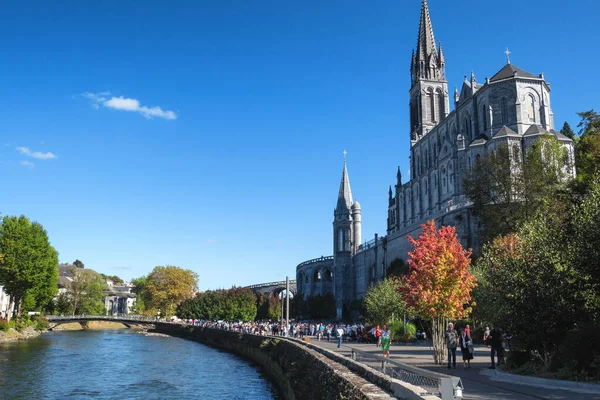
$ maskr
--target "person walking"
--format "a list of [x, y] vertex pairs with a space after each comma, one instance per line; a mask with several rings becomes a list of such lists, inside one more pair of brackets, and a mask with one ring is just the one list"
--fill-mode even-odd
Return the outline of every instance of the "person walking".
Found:
[[502, 346], [502, 333], [499, 328], [494, 328], [490, 333], [488, 337], [488, 341], [490, 342], [491, 348], [490, 355], [491, 361], [491, 365], [488, 369], [495, 369], [496, 365], [495, 360], [496, 355], [498, 359], [498, 365], [500, 365], [500, 361], [502, 360], [502, 356], [501, 352], [503, 351]]
[[491, 332], [489, 327], [486, 327], [484, 332], [483, 339], [484, 342], [489, 349], [491, 342], [490, 338]]
[[473, 344], [470, 336], [467, 332], [467, 328], [461, 331], [459, 342], [460, 347], [463, 360], [464, 368], [470, 368], [470, 362], [473, 358]]
[[337, 330], [338, 342], [338, 346], [336, 347], [340, 348], [343, 341], [344, 329], [341, 328], [341, 326], [338, 326]]
[[383, 351], [383, 356], [387, 358], [389, 357], [389, 351], [392, 337], [391, 332], [388, 328], [386, 324], [384, 324], [382, 329], [380, 338], [381, 342], [381, 346]]
[[374, 335], [377, 340], [377, 347], [380, 347], [381, 345], [381, 330], [379, 326], [380, 325], [377, 325], [374, 331]]
[[445, 332], [445, 336], [447, 344], [448, 354], [448, 369], [451, 369], [452, 367], [456, 368], [456, 351], [458, 339], [458, 335], [454, 329], [454, 324], [449, 322], [447, 331]]

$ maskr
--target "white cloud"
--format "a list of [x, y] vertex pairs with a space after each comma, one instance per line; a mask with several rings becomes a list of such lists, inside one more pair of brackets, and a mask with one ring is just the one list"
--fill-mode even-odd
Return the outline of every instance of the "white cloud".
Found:
[[36, 165], [32, 162], [28, 161], [21, 161], [20, 164], [29, 168], [32, 168]]
[[20, 154], [31, 157], [36, 159], [45, 160], [54, 159], [58, 157], [54, 154], [50, 152], [43, 153], [38, 151], [33, 152], [29, 148], [25, 147], [17, 147], [16, 149]]
[[174, 121], [177, 117], [175, 111], [165, 110], [157, 106], [151, 107], [141, 105], [138, 99], [126, 98], [122, 96], [117, 97], [113, 96], [109, 98], [111, 92], [92, 93], [86, 92], [82, 94], [82, 96], [92, 101], [92, 107], [98, 110], [101, 106], [104, 107], [123, 111], [136, 112], [148, 119], [156, 117]]

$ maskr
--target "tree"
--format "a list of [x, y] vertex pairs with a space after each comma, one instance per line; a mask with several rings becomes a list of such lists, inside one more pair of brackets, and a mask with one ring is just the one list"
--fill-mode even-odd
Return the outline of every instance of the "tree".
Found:
[[463, 181], [465, 194], [473, 202], [472, 213], [484, 224], [483, 235], [484, 240], [490, 240], [499, 235], [505, 235], [516, 231], [519, 225], [526, 221], [536, 213], [550, 195], [565, 190], [569, 183], [572, 164], [566, 150], [554, 136], [548, 134], [540, 137], [527, 151], [521, 164], [507, 145], [500, 145], [496, 150], [475, 161], [475, 166], [467, 170]]
[[387, 270], [386, 275], [388, 277], [398, 277], [407, 273], [408, 271], [408, 265], [400, 258], [395, 258], [390, 264]]
[[83, 314], [92, 315], [105, 314], [105, 306], [103, 300], [103, 291], [107, 286], [101, 275], [94, 271], [89, 269], [83, 269], [71, 266], [70, 273], [72, 280], [69, 288], [67, 292], [72, 305], [72, 311], [73, 315], [79, 315]]
[[21, 314], [23, 301], [28, 297], [28, 307], [42, 307], [55, 296], [57, 290], [58, 274], [55, 270], [58, 263], [58, 253], [50, 244], [47, 234], [42, 225], [36, 222], [32, 222], [25, 216], [8, 216], [3, 218], [0, 228], [0, 254], [3, 254], [3, 260], [0, 266], [0, 283], [10, 298], [11, 303], [9, 309], [15, 304], [17, 316]]
[[409, 271], [402, 279], [399, 291], [406, 302], [417, 314], [432, 321], [433, 356], [436, 364], [443, 364], [445, 357], [445, 345], [444, 338], [445, 326], [448, 319], [462, 318], [470, 312], [471, 300], [471, 293], [476, 285], [476, 277], [469, 272], [471, 251], [464, 250], [456, 236], [455, 228], [446, 226], [436, 229], [434, 220], [421, 225], [422, 231], [417, 240], [408, 235], [408, 240], [414, 247], [408, 254]]
[[399, 317], [409, 313], [405, 302], [402, 298], [398, 289], [399, 282], [397, 279], [387, 278], [369, 289], [362, 301], [362, 305], [365, 312], [366, 319], [374, 324], [379, 325], [387, 324], [393, 316]]
[[78, 268], [84, 269], [84, 263], [81, 261], [77, 259], [73, 262], [73, 266], [74, 265]]
[[565, 122], [562, 129], [561, 128], [560, 133], [569, 138], [573, 140], [575, 140], [575, 133], [571, 128], [568, 122], [565, 121]]
[[145, 304], [147, 311], [154, 313], [160, 311], [162, 316], [168, 317], [174, 315], [177, 305], [187, 299], [192, 298], [198, 289], [197, 283], [198, 275], [192, 271], [175, 266], [168, 265], [166, 266], [157, 266], [153, 270], [147, 277], [145, 290], [147, 291], [147, 303]]
[[147, 276], [141, 276], [143, 277], [136, 278], [131, 281], [134, 286], [132, 290], [136, 295], [136, 300], [132, 312], [136, 314], [145, 315], [147, 314], [146, 309], [146, 305], [148, 301], [148, 294], [146, 288]]
[[60, 293], [57, 298], [56, 300], [55, 309], [57, 314], [62, 315], [72, 315], [73, 313], [73, 307], [71, 302], [67, 293]]
[[579, 185], [579, 192], [586, 192], [591, 182], [600, 171], [600, 115], [592, 109], [588, 111], [578, 113], [581, 120], [578, 126], [580, 129], [579, 133], [580, 137], [576, 139], [575, 148], [575, 155], [577, 171], [577, 181]]

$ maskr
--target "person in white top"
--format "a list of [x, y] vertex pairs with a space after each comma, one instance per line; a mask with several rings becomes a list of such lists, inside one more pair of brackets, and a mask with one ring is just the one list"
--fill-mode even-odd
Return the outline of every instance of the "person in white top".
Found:
[[338, 341], [338, 346], [336, 347], [340, 348], [343, 340], [344, 331], [339, 325], [337, 329]]

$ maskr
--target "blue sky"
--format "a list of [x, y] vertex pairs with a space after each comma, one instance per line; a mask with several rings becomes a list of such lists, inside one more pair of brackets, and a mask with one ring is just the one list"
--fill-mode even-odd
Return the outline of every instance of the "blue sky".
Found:
[[[388, 184], [394, 183], [398, 164], [408, 179], [408, 99], [410, 55], [416, 43], [421, 1], [265, 1], [45, 1], [3, 1], [0, 16], [0, 212], [5, 215], [24, 214], [44, 225], [63, 262], [81, 259], [89, 268], [128, 279], [148, 273], [156, 265], [174, 264], [197, 271], [201, 289], [266, 282], [295, 276], [295, 266], [303, 260], [331, 254], [333, 213], [346, 149], [352, 190], [363, 208], [363, 239], [385, 233]], [[597, 77], [600, 7], [595, 0], [535, 0], [502, 6], [495, 2], [429, 0], [436, 40], [443, 42], [450, 91], [473, 69], [479, 83], [496, 73], [506, 62], [504, 51], [509, 46], [513, 64], [535, 74], [543, 72], [553, 88], [551, 102], [558, 130], [566, 119], [575, 129], [578, 111], [599, 107], [600, 81]]]

